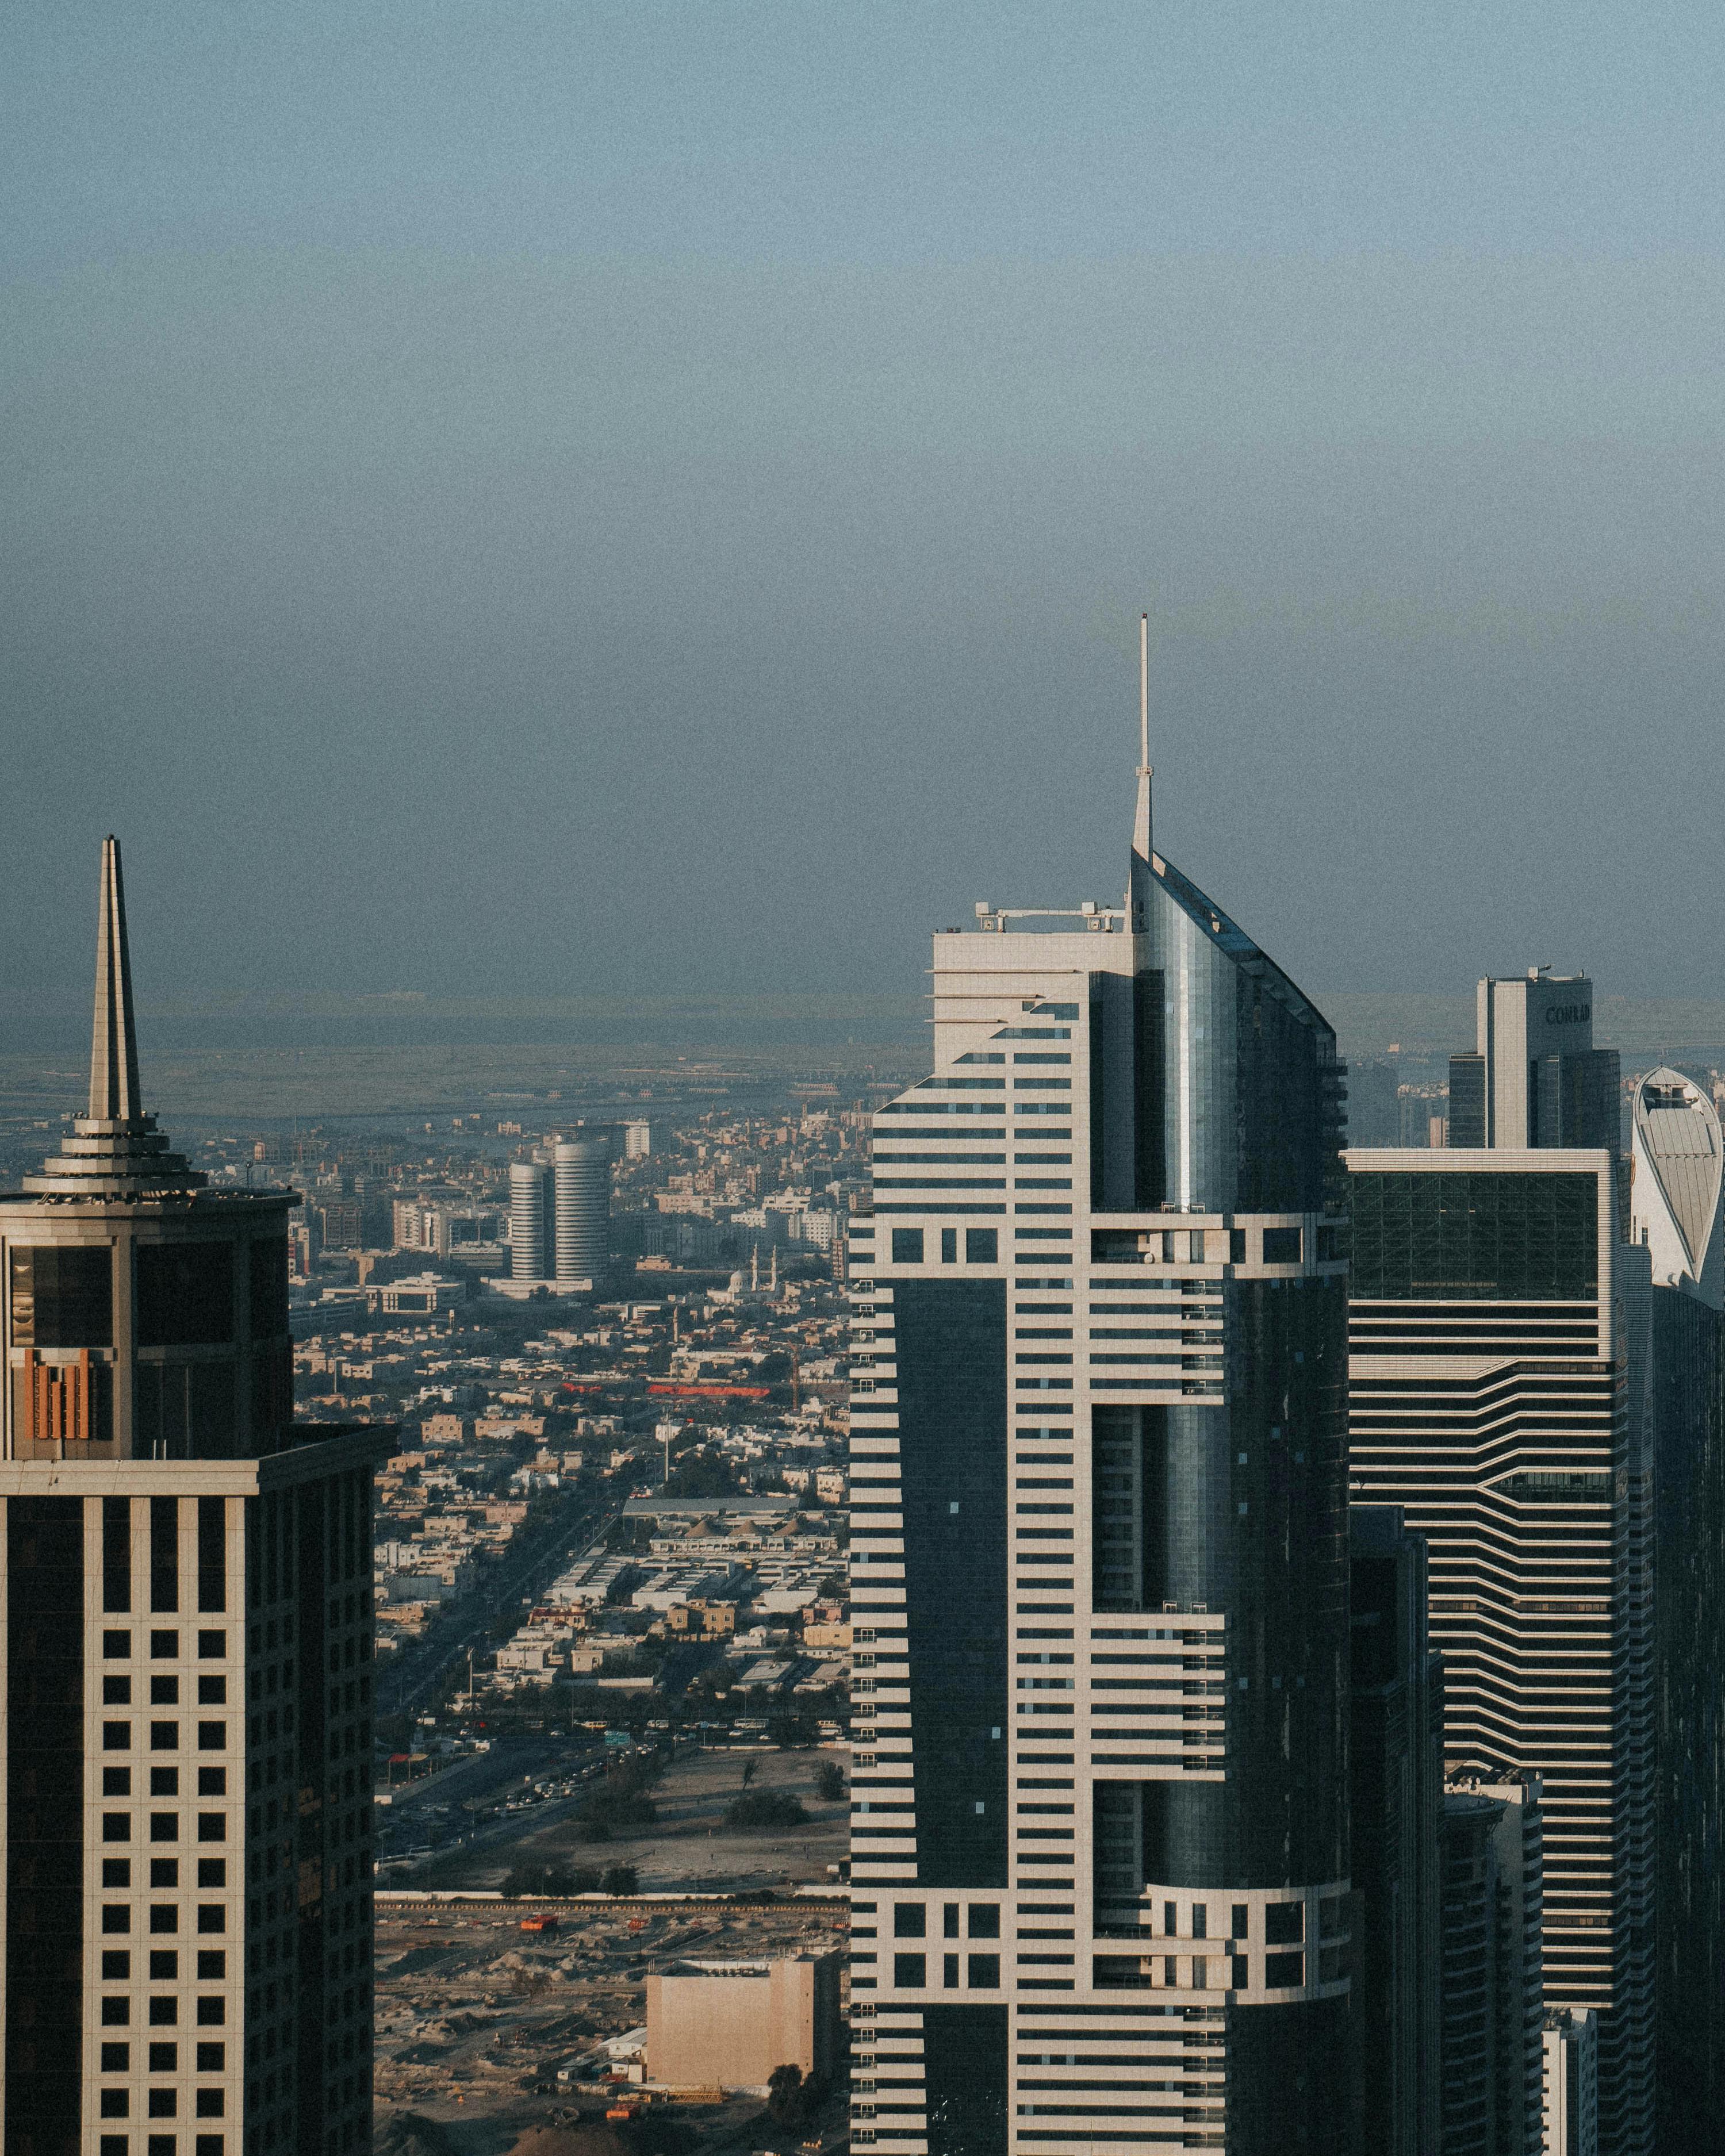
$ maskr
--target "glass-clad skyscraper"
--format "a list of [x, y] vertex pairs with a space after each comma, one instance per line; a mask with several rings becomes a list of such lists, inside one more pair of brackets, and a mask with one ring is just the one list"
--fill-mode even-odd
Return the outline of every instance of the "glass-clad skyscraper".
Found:
[[934, 937], [934, 1070], [877, 1116], [871, 1213], [853, 1224], [852, 1523], [856, 1717], [854, 1843], [855, 2140], [885, 2152], [1062, 2151], [1121, 2142], [1257, 2153], [1339, 2150], [1348, 2136], [1350, 1882], [1347, 1825], [1346, 1263], [1340, 1249], [1342, 1078], [1332, 1029], [1270, 958], [1150, 844], [1150, 773], [1144, 758], [1126, 901], [1044, 912], [978, 907], [974, 929]]

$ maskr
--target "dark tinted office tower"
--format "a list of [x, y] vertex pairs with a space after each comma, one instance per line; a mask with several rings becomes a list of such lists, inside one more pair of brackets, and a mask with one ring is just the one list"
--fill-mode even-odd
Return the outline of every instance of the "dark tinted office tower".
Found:
[[0, 1195], [0, 1320], [8, 1373], [0, 1397], [0, 1546], [5, 1563], [4, 2148], [36, 2156], [228, 2156], [368, 2148], [371, 2108], [371, 1436], [295, 1428], [287, 1315], [287, 1191], [208, 1191], [141, 1108], [118, 846], [105, 845], [90, 1112], [21, 1192]]
[[1351, 1156], [1353, 1267], [1350, 1349], [1352, 1485], [1356, 1502], [1395, 1502], [1430, 1546], [1431, 1634], [1443, 1656], [1446, 1763], [1495, 1782], [1523, 1773], [1543, 1783], [1545, 1855], [1543, 1970], [1547, 2003], [1599, 2012], [1601, 2148], [1610, 2156], [1642, 2156], [1652, 2137], [1652, 1631], [1651, 1424], [1637, 1407], [1643, 1373], [1629, 1351], [1645, 1299], [1646, 1257], [1620, 1240], [1618, 1163], [1610, 1150], [1505, 1145]]
[[1721, 1301], [1725, 1298], [1725, 1231], [1722, 1231], [1720, 1124], [1712, 1101], [1677, 1071], [1662, 1068], [1641, 1079], [1633, 1097], [1632, 1238], [1649, 1262], [1645, 1403], [1654, 1429], [1656, 1586], [1656, 1652], [1659, 2148], [1662, 2156], [1684, 2156], [1717, 2147], [1725, 2100], [1725, 1704], [1719, 1673], [1725, 1666], [1725, 1418], [1722, 1418]]
[[1538, 1782], [1493, 1784], [1463, 1778], [1445, 1784], [1440, 1819], [1442, 2062], [1440, 2138], [1426, 2144], [1448, 2156], [1540, 2156], [1543, 2141], [1543, 2011], [1541, 2003], [1540, 1901], [1543, 1875]]
[[1440, 2090], [1438, 1850], [1441, 1779], [1441, 1694], [1429, 1643], [1426, 1550], [1422, 1537], [1407, 1532], [1396, 1507], [1354, 1507], [1351, 1512], [1351, 1849], [1355, 1902], [1354, 2010], [1363, 2121], [1360, 2144], [1383, 2156], [1421, 2156], [1440, 2148]]
[[1150, 848], [1148, 770], [1143, 764], [1126, 904], [1036, 914], [979, 906], [974, 929], [934, 937], [934, 1070], [876, 1117], [871, 1214], [853, 1222], [853, 1606], [857, 1658], [853, 1866], [855, 2140], [883, 2151], [1055, 2152], [1150, 2142], [1288, 2156], [1344, 2147], [1348, 2123], [1345, 1260], [1337, 1250], [1341, 1084], [1332, 1029], [1227, 915]]

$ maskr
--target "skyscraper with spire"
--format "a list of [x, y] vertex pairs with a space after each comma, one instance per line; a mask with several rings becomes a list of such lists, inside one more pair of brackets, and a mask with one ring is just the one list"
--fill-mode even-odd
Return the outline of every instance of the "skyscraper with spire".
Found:
[[853, 1859], [854, 2142], [894, 2156], [1150, 2144], [1303, 2156], [1348, 2146], [1350, 1883], [1347, 1823], [1346, 1260], [1340, 1244], [1342, 1080], [1332, 1028], [1268, 956], [1153, 845], [1147, 650], [1141, 645], [1138, 793], [1124, 901], [1050, 909], [977, 907], [974, 928], [933, 938], [933, 1072], [879, 1111], [870, 1211], [852, 1222], [852, 1593], [856, 1661]]
[[33, 2156], [213, 2156], [368, 2148], [371, 2108], [371, 1469], [380, 1440], [366, 1432], [293, 1424], [285, 1191], [210, 1191], [142, 1108], [120, 851], [112, 837], [103, 847], [89, 1111], [20, 1192], [0, 1194], [0, 1515], [4, 1567], [3, 2146]]

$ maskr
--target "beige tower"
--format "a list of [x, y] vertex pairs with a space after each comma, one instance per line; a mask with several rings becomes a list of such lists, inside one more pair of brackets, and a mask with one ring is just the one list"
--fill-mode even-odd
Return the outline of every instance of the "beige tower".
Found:
[[104, 844], [90, 1096], [61, 1153], [0, 1201], [0, 1327], [8, 1380], [0, 1391], [0, 1654], [4, 1665], [3, 2146], [33, 2156], [213, 2156], [368, 2148], [371, 2112], [371, 1471], [380, 1440], [358, 1430], [293, 1424], [286, 1235], [292, 1192], [209, 1192], [141, 1109], [119, 845]]

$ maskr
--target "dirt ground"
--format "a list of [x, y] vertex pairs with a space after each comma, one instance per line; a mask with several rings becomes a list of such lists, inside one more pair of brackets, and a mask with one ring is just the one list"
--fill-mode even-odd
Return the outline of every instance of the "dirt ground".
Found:
[[[607, 2100], [590, 2082], [572, 2088], [557, 2082], [557, 2067], [594, 2055], [604, 2041], [643, 2025], [647, 1971], [685, 1955], [729, 1959], [843, 1949], [845, 1917], [832, 1907], [673, 1907], [625, 1902], [562, 1911], [556, 1937], [521, 1933], [517, 1906], [495, 1904], [441, 1907], [378, 1903], [375, 2120], [378, 2146], [387, 2152], [400, 2144], [404, 2114], [429, 2121], [454, 2156], [504, 2156], [529, 2129], [564, 2122], [577, 2107], [591, 2114]], [[770, 2128], [757, 2099], [737, 2094], [720, 2104], [677, 2104], [675, 2115], [698, 2132], [701, 2150], [742, 2152], [793, 2145]], [[829, 2100], [832, 2125], [844, 2118], [842, 2084]]]
[[[822, 1762], [834, 1762], [849, 1774], [849, 1753], [836, 1748], [791, 1751], [730, 1749], [680, 1753], [652, 1794], [660, 1815], [654, 1825], [596, 1843], [586, 1840], [570, 1812], [541, 1824], [525, 1814], [520, 1832], [423, 1865], [410, 1882], [416, 1887], [493, 1890], [517, 1866], [556, 1863], [586, 1866], [634, 1865], [641, 1892], [742, 1890], [833, 1881], [832, 1867], [848, 1856], [849, 1793], [831, 1802], [814, 1795], [814, 1776]], [[724, 1825], [725, 1808], [742, 1791], [746, 1766], [756, 1768], [747, 1788], [753, 1792], [783, 1790], [798, 1797], [811, 1815], [809, 1826], [740, 1834]]]

